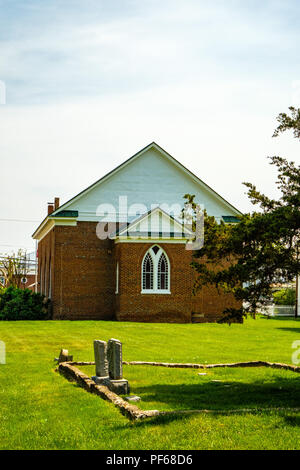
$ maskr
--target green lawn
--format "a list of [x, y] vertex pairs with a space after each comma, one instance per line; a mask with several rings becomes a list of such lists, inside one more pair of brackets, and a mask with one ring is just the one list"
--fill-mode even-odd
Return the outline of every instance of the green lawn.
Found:
[[[261, 411], [254, 413], [231, 415], [173, 415], [132, 423], [111, 404], [69, 382], [55, 372], [53, 359], [62, 347], [69, 349], [75, 360], [93, 360], [93, 339], [119, 338], [123, 343], [124, 360], [132, 360], [209, 363], [254, 360], [265, 360], [291, 363], [292, 342], [299, 339], [300, 323], [294, 320], [271, 320], [263, 319], [249, 320], [243, 325], [220, 325], [214, 324], [190, 325], [122, 323], [114, 322], [0, 322], [0, 340], [5, 341], [7, 350], [7, 365], [0, 365], [0, 449], [235, 449], [300, 449], [300, 414], [291, 411], [277, 412]], [[207, 376], [198, 376], [199, 370], [164, 369], [145, 366], [124, 366], [124, 375], [129, 379], [133, 393], [142, 397], [141, 408], [166, 410], [207, 408], [218, 409], [289, 407], [300, 407], [300, 375], [285, 371], [266, 369], [220, 369], [207, 372]], [[81, 369], [93, 373], [93, 368], [86, 367]]]

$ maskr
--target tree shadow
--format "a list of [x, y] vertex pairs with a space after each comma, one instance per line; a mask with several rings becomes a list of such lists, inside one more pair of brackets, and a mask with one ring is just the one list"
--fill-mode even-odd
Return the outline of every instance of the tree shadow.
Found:
[[[119, 426], [119, 430], [132, 425], [140, 427], [152, 425], [159, 426], [186, 419], [196, 415], [196, 410], [208, 410], [210, 416], [217, 418], [219, 416], [231, 416], [248, 413], [259, 414], [263, 412], [270, 412], [279, 408], [283, 414], [286, 408], [286, 413], [291, 412], [291, 408], [300, 409], [300, 374], [295, 376], [283, 377], [262, 378], [249, 382], [223, 380], [218, 381], [210, 380], [202, 381], [199, 377], [199, 383], [189, 384], [155, 384], [144, 386], [135, 386], [131, 392], [142, 397], [142, 403], [148, 404], [147, 409], [156, 409], [155, 403], [166, 404], [162, 409], [167, 413], [133, 423], [129, 422]], [[283, 416], [287, 425], [296, 427], [300, 426], [300, 411], [298, 416], [287, 414]], [[65, 377], [74, 387], [84, 389], [70, 377]], [[189, 411], [192, 413], [182, 413], [182, 411]]]
[[300, 415], [298, 416], [294, 416], [288, 415], [284, 417], [285, 422], [290, 426], [296, 427], [300, 426]]
[[191, 414], [175, 413], [169, 414], [163, 414], [153, 417], [149, 417], [145, 419], [134, 421], [128, 421], [122, 425], [116, 426], [116, 430], [124, 429], [124, 427], [132, 426], [140, 428], [151, 426], [162, 426], [167, 425], [173, 422], [180, 421], [190, 418], [192, 416]]
[[265, 320], [266, 321], [271, 320], [275, 320], [280, 322], [283, 321], [293, 321], [298, 322], [300, 321], [300, 317], [295, 318], [294, 316], [272, 316], [262, 315], [258, 318], [261, 320]]
[[275, 320], [280, 323], [281, 322], [286, 322], [287, 320], [291, 322], [292, 320], [295, 324], [295, 328], [291, 327], [287, 327], [279, 326], [275, 329], [278, 329], [288, 331], [290, 331], [294, 333], [300, 333], [300, 318], [290, 317], [273, 317], [261, 316], [260, 319], [263, 320], [268, 321], [269, 319], [271, 320]]
[[293, 378], [287, 378], [277, 377], [270, 381], [259, 380], [249, 383], [225, 381], [219, 382], [204, 382], [197, 384], [154, 384], [150, 386], [138, 386], [134, 388], [134, 393], [142, 397], [142, 402], [146, 404], [153, 402], [157, 402], [168, 405], [166, 409], [179, 410], [195, 410], [199, 409], [216, 410], [237, 410], [243, 408], [259, 409], [268, 408], [296, 408], [300, 407], [300, 377], [296, 376]]
[[300, 333], [300, 328], [283, 327], [280, 327], [276, 329], [287, 331], [289, 331], [293, 333]]

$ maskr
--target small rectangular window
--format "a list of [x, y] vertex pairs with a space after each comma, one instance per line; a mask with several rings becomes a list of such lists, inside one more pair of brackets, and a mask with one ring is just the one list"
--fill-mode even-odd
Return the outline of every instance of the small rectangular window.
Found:
[[118, 294], [119, 292], [119, 263], [117, 263], [116, 266], [116, 289], [115, 294]]

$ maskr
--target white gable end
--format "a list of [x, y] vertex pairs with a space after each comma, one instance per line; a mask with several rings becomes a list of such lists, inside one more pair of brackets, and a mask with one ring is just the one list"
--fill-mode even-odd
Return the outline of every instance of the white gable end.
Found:
[[[99, 220], [99, 214], [106, 212], [107, 218], [112, 221], [117, 220], [130, 222], [139, 215], [152, 209], [156, 206], [160, 206], [167, 212], [178, 217], [181, 210], [175, 212], [167, 209], [175, 205], [182, 208], [185, 201], [183, 197], [186, 193], [195, 194], [195, 201], [206, 209], [209, 215], [220, 217], [224, 215], [239, 215], [238, 211], [173, 159], [155, 144], [152, 144], [87, 190], [77, 196], [58, 209], [75, 210], [79, 212], [78, 220]], [[125, 218], [128, 209], [129, 217]]]
[[173, 236], [178, 235], [180, 238], [184, 234], [189, 237], [194, 236], [194, 233], [185, 225], [183, 225], [183, 220], [178, 220], [168, 214], [159, 208], [157, 208], [152, 211], [140, 217], [127, 226], [120, 229], [116, 236], [126, 236], [130, 233], [130, 236], [145, 234], [148, 236], [149, 233], [156, 234], [161, 233], [166, 235], [168, 234]]

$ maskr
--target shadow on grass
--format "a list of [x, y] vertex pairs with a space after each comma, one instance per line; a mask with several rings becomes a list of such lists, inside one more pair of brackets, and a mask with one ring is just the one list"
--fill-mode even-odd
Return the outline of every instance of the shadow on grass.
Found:
[[290, 426], [299, 427], [300, 425], [300, 415], [298, 416], [294, 416], [288, 415], [284, 417], [285, 422]]
[[293, 333], [300, 333], [300, 328], [296, 328], [295, 326], [295, 328], [285, 327], [278, 327], [277, 329], [285, 331], [289, 331]]
[[[262, 316], [261, 315], [260, 320], [264, 320], [268, 321], [269, 319], [271, 320], [275, 320], [280, 323], [280, 322], [293, 321], [295, 324], [295, 328], [291, 327], [283, 327], [279, 326], [275, 329], [285, 330], [283, 331], [289, 331], [295, 333], [300, 333], [300, 318], [290, 317], [272, 317]], [[298, 326], [299, 324], [299, 328]]]
[[[245, 409], [254, 414], [260, 414], [266, 412], [270, 412], [274, 409], [281, 408], [281, 412], [287, 414], [283, 417], [287, 425], [296, 427], [300, 426], [300, 411], [298, 416], [289, 415], [291, 408], [300, 408], [300, 375], [293, 377], [276, 377], [271, 381], [258, 380], [248, 383], [231, 381], [205, 382], [197, 384], [157, 384], [135, 387], [134, 393], [140, 395], [144, 404], [148, 404], [147, 408], [157, 409], [157, 404], [166, 404], [160, 411], [174, 411], [172, 414], [161, 415], [141, 421], [124, 423], [119, 429], [133, 425], [138, 427], [167, 425], [175, 421], [185, 420], [197, 415], [197, 413], [180, 413], [180, 411], [207, 410], [214, 411], [208, 415], [213, 417], [224, 416], [237, 416], [245, 413]], [[79, 384], [71, 379], [70, 383], [75, 387], [85, 391]]]
[[199, 409], [216, 410], [233, 410], [243, 408], [277, 408], [281, 407], [286, 408], [300, 408], [300, 377], [296, 376], [295, 378], [284, 378], [278, 377], [271, 381], [266, 382], [259, 380], [250, 383], [223, 381], [225, 382], [205, 382], [197, 384], [154, 384], [150, 386], [145, 386], [135, 387], [134, 393], [142, 397], [142, 403], [149, 404], [154, 409], [156, 403], [162, 403], [167, 405], [168, 409], [177, 410], [195, 410]]
[[175, 413], [173, 414], [160, 415], [152, 418], [148, 418], [146, 419], [133, 422], [131, 425], [134, 425], [135, 427], [142, 428], [149, 426], [158, 426], [167, 425], [173, 422], [176, 422], [188, 419], [195, 415], [191, 414], [188, 415], [186, 414]]
[[285, 315], [287, 316], [273, 316], [261, 315], [257, 318], [259, 318], [259, 320], [268, 320], [285, 321], [296, 321], [294, 322], [300, 321], [300, 317], [291, 316]]

